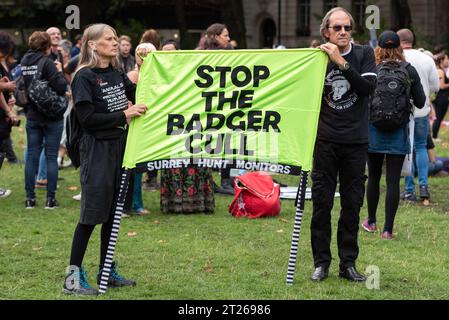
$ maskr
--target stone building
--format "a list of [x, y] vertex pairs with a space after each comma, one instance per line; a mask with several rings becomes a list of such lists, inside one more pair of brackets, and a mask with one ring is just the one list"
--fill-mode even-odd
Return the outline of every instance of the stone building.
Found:
[[[254, 48], [271, 47], [279, 43], [289, 47], [296, 47], [307, 46], [312, 39], [321, 39], [319, 31], [322, 17], [331, 7], [340, 6], [346, 8], [352, 13], [358, 25], [359, 31], [363, 31], [366, 17], [365, 12], [366, 7], [370, 5], [377, 5], [380, 11], [380, 23], [381, 29], [396, 29], [403, 25], [405, 13], [399, 12], [396, 0], [309, 0], [243, 0], [247, 40], [247, 47]], [[449, 1], [443, 0], [408, 0], [411, 16], [411, 24], [421, 44], [430, 45], [449, 42]], [[277, 38], [279, 25], [281, 29], [280, 42]], [[279, 5], [281, 9], [279, 20]]]

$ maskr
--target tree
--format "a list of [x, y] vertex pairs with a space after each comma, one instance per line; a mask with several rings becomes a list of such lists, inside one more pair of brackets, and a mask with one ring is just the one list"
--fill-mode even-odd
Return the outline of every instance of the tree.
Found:
[[412, 19], [410, 7], [408, 1], [409, 0], [393, 0], [392, 3], [392, 13], [396, 18], [396, 19], [392, 25], [393, 30], [398, 30], [404, 28], [411, 28], [412, 26]]
[[242, 0], [229, 0], [227, 1], [223, 1], [222, 5], [223, 11], [222, 12], [224, 22], [229, 28], [231, 34], [231, 38], [237, 41], [239, 45], [239, 48], [246, 48], [246, 30], [245, 26], [243, 5]]

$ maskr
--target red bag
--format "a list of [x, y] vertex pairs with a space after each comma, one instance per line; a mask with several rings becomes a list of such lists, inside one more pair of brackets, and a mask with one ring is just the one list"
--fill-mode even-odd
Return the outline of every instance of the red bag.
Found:
[[274, 183], [272, 177], [266, 173], [257, 171], [255, 172], [251, 172], [235, 178], [235, 197], [229, 208], [229, 212], [236, 217], [244, 216], [250, 218], [258, 218], [268, 216], [275, 216], [279, 214], [281, 209], [280, 198], [280, 185]]

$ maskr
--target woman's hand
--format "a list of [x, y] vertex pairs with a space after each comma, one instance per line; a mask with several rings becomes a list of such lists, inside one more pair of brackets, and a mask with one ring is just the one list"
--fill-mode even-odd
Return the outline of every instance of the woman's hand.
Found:
[[54, 61], [56, 67], [59, 72], [62, 72], [63, 70], [61, 62], [60, 62], [57, 60]]
[[124, 111], [126, 118], [128, 124], [130, 124], [132, 118], [137, 117], [142, 115], [146, 112], [147, 108], [147, 106], [143, 104], [137, 104], [129, 107]]
[[10, 108], [14, 107], [14, 106], [16, 102], [16, 100], [13, 94], [10, 94], [10, 98], [9, 98], [7, 103]]
[[18, 119], [16, 114], [13, 109], [10, 109], [6, 114], [7, 117], [14, 123], [16, 123]]

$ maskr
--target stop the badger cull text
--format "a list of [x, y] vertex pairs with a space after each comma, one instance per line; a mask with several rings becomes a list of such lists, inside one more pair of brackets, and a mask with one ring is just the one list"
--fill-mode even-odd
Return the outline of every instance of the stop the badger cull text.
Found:
[[[256, 151], [248, 149], [248, 141], [246, 132], [281, 133], [279, 125], [282, 116], [277, 112], [270, 110], [261, 111], [257, 110], [241, 111], [253, 107], [254, 90], [235, 90], [227, 97], [223, 91], [204, 91], [200, 94], [204, 100], [204, 109], [206, 113], [206, 119], [204, 124], [201, 120], [201, 114], [196, 113], [187, 115], [173, 114], [168, 114], [166, 135], [171, 136], [186, 136], [185, 143], [185, 150], [193, 155], [200, 154], [203, 150], [206, 154], [217, 155], [231, 155], [254, 156]], [[214, 79], [210, 73], [219, 72], [219, 88], [226, 88], [227, 81], [231, 81], [233, 86], [240, 88], [245, 87], [252, 82], [252, 88], [258, 88], [270, 75], [269, 67], [260, 65], [254, 66], [252, 70], [245, 66], [238, 66], [234, 68], [227, 66], [218, 66], [202, 65], [197, 68], [196, 73], [199, 78], [193, 81], [198, 88], [206, 89], [213, 85]], [[231, 110], [236, 109], [235, 111], [227, 115], [218, 112], [223, 110], [225, 106]], [[228, 129], [228, 133], [218, 133], [224, 126]], [[231, 147], [231, 140], [236, 140], [236, 148]], [[205, 142], [204, 149], [200, 146], [200, 142]]]

